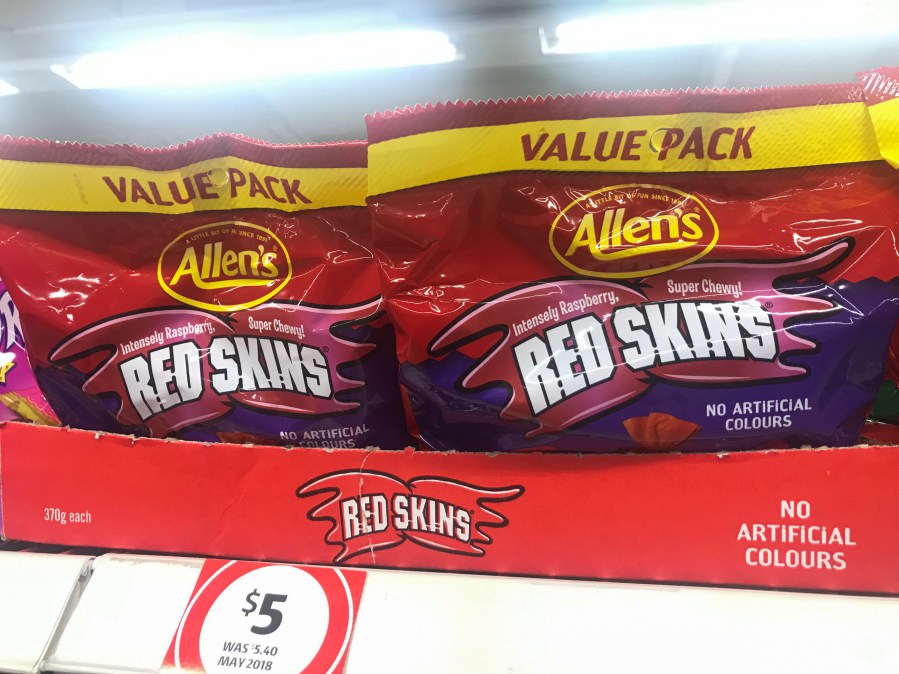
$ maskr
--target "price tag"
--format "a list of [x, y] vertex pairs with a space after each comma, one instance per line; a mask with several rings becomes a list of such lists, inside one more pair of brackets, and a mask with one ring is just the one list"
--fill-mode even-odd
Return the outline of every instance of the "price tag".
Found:
[[174, 672], [185, 671], [213, 674], [234, 674], [240, 672], [265, 672], [269, 674], [330, 674], [341, 670], [348, 648], [365, 578], [364, 571], [222, 560], [207, 560], [171, 644], [162, 671]]

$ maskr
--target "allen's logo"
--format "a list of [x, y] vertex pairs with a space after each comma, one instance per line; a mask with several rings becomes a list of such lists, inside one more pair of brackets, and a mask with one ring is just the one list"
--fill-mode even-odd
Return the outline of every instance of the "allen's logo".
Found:
[[438, 477], [420, 477], [405, 481], [389, 474], [371, 471], [344, 471], [324, 475], [308, 482], [297, 489], [297, 497], [325, 497], [308, 512], [310, 520], [331, 522], [331, 527], [324, 539], [326, 543], [342, 547], [332, 561], [339, 563], [362, 553], [394, 547], [407, 540], [438, 551], [473, 556], [483, 556], [487, 545], [493, 540], [484, 529], [507, 526], [509, 520], [486, 504], [513, 501], [524, 492], [524, 487], [486, 488]]
[[569, 269], [583, 275], [601, 278], [638, 278], [669, 271], [696, 261], [711, 251], [718, 239], [717, 223], [704, 204], [694, 196], [675, 189], [656, 185], [630, 184], [609, 187], [583, 195], [562, 210], [552, 224], [548, 243], [556, 258]]
[[186, 304], [203, 309], [225, 312], [242, 310], [261, 304], [276, 295], [292, 277], [291, 261], [284, 245], [274, 233], [261, 226], [244, 222], [229, 221], [196, 227], [181, 234], [166, 246], [159, 257], [157, 273], [160, 285], [167, 294]]

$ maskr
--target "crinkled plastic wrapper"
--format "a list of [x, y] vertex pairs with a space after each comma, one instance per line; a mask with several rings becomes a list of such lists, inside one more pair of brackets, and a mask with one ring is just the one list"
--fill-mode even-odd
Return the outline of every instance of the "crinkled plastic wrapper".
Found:
[[10, 280], [39, 382], [62, 422], [89, 429], [200, 440], [344, 448], [376, 446], [394, 450], [408, 445], [396, 375], [395, 337], [384, 311], [370, 240], [370, 220], [365, 206], [366, 162], [364, 142], [279, 147], [236, 136], [219, 135], [157, 151], [126, 146], [99, 147], [7, 138], [0, 140], [0, 272]]
[[887, 345], [899, 312], [899, 174], [882, 159], [861, 86], [849, 84], [746, 91], [699, 91], [637, 95], [589, 95], [546, 99], [433, 105], [369, 116], [369, 203], [388, 314], [396, 326], [400, 376], [424, 446], [440, 450], [701, 451], [854, 444], [883, 377]]

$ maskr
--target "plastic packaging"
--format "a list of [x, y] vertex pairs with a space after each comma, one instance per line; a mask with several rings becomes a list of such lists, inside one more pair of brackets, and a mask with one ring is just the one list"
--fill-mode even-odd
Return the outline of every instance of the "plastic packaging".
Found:
[[82, 428], [209, 441], [247, 442], [340, 448], [376, 445], [392, 450], [407, 445], [397, 382], [393, 329], [385, 318], [370, 242], [369, 214], [365, 208], [366, 162], [364, 142], [299, 146], [275, 146], [236, 136], [220, 135], [157, 151], [127, 146], [99, 147], [5, 138], [0, 143], [0, 271], [16, 285], [9, 287], [19, 308], [33, 362], [44, 391], [64, 424]]
[[860, 85], [832, 85], [748, 91], [698, 91], [637, 95], [591, 95], [510, 101], [432, 105], [369, 116], [369, 203], [388, 314], [396, 326], [401, 381], [425, 447], [442, 450], [711, 451], [810, 445], [848, 445], [856, 442], [881, 379], [888, 340], [899, 311], [899, 255], [896, 244], [899, 176], [881, 157]]

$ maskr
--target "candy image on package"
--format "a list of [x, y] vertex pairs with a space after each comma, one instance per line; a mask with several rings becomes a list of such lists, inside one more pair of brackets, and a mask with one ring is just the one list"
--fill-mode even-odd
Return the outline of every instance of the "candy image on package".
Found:
[[881, 157], [860, 85], [831, 85], [768, 90], [584, 96], [424, 106], [369, 116], [369, 203], [388, 314], [396, 327], [401, 380], [424, 447], [442, 450], [697, 451], [854, 444], [874, 400], [899, 307], [899, 175]]
[[364, 142], [279, 147], [235, 136], [219, 135], [157, 151], [127, 146], [99, 147], [5, 138], [0, 143], [0, 239], [5, 250], [0, 270], [16, 281], [13, 290], [40, 383], [63, 423], [81, 428], [210, 441], [249, 442], [338, 448], [376, 445], [393, 450], [407, 445], [398, 386], [393, 329], [385, 318], [370, 242], [369, 216], [365, 207], [366, 162]]

